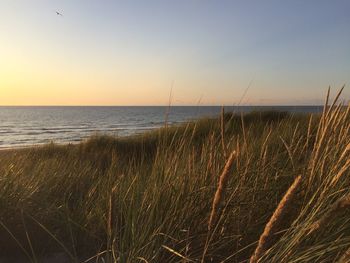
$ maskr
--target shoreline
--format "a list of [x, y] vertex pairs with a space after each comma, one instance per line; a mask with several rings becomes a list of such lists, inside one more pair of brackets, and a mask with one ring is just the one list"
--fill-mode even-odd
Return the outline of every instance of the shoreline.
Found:
[[[127, 137], [141, 134], [164, 127], [164, 114], [157, 111], [152, 111], [148, 107], [148, 111], [122, 112], [116, 112], [112, 111], [106, 113], [89, 108], [91, 117], [76, 120], [72, 119], [72, 116], [79, 118], [83, 112], [76, 112], [72, 115], [66, 111], [62, 112], [63, 116], [59, 115], [59, 110], [49, 108], [38, 115], [35, 111], [26, 118], [16, 119], [10, 115], [4, 114], [6, 121], [0, 127], [0, 140], [3, 145], [0, 144], [0, 151], [40, 146], [50, 143], [52, 139], [56, 145], [69, 144], [77, 144], [95, 135], [102, 135], [122, 137]], [[199, 106], [189, 110], [184, 107], [179, 107], [170, 113], [171, 117], [167, 120], [170, 126], [182, 125], [183, 123], [192, 122], [205, 118], [215, 118], [220, 115], [219, 107], [215, 106], [216, 110], [204, 110]], [[301, 115], [319, 114], [321, 106], [317, 105], [313, 106], [294, 106], [294, 110], [287, 110], [293, 106], [266, 106], [264, 108], [258, 107], [242, 106], [245, 108], [251, 108], [252, 111], [263, 112], [273, 111], [276, 112], [286, 112], [291, 115], [303, 114]], [[240, 112], [231, 111], [231, 107], [224, 107], [225, 111], [230, 112], [236, 115], [240, 115]], [[309, 110], [301, 111], [305, 107], [318, 108], [317, 113]], [[51, 118], [53, 120], [45, 121], [40, 121], [40, 117]], [[118, 129], [119, 125], [123, 130]], [[249, 114], [250, 111], [243, 114]]]

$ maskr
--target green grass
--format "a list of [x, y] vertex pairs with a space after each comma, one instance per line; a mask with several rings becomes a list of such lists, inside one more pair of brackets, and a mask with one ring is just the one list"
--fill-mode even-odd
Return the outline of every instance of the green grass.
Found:
[[[139, 135], [123, 138], [96, 136], [78, 145], [59, 145], [53, 144], [25, 149], [0, 151], [0, 257], [22, 253], [29, 261], [36, 262], [44, 255], [60, 252], [66, 253], [72, 261], [81, 262], [91, 257], [109, 262], [234, 262], [248, 261], [266, 224], [286, 191], [298, 175], [302, 175], [302, 186], [273, 237], [270, 246], [259, 262], [331, 262], [340, 257], [350, 245], [350, 216], [346, 207], [341, 207], [327, 223], [307, 236], [311, 226], [325, 214], [339, 198], [350, 194], [349, 149], [350, 135], [349, 108], [333, 107], [323, 115], [292, 115], [281, 112], [254, 112], [243, 116], [226, 114], [216, 119], [205, 119], [179, 126], [164, 128]], [[219, 177], [230, 153], [237, 152], [218, 214], [214, 229], [208, 232], [208, 222]]]

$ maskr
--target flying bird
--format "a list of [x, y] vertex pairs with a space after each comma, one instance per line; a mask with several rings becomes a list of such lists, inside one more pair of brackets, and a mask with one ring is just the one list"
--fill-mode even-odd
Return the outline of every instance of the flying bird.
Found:
[[63, 14], [57, 11], [55, 11], [58, 16], [63, 16]]

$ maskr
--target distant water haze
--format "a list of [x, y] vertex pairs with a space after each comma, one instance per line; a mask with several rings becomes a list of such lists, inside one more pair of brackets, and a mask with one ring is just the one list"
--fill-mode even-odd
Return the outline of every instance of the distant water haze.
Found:
[[[52, 141], [56, 143], [76, 143], [81, 141], [86, 138], [96, 134], [100, 134], [116, 136], [125, 136], [139, 133], [164, 126], [166, 115], [168, 108], [161, 106], [101, 107], [84, 106], [76, 107], [58, 107], [52, 106], [42, 107], [32, 106], [14, 107], [2, 106], [0, 109], [0, 148], [19, 147], [48, 143]], [[167, 119], [169, 124], [176, 124], [204, 117], [211, 117], [220, 114], [221, 106], [175, 106], [170, 108]], [[293, 113], [316, 113], [322, 111], [322, 106], [237, 106], [235, 107], [225, 107], [225, 112], [249, 112], [255, 110], [274, 110], [287, 111]]]

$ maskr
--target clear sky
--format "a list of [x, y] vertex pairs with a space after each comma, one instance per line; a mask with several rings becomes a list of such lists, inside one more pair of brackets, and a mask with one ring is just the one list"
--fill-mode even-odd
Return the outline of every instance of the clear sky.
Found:
[[[329, 84], [336, 90], [346, 83], [344, 99], [350, 99], [350, 0], [295, 0], [283, 1], [241, 0], [175, 0], [171, 1], [135, 0], [120, 1], [111, 0], [1, 0], [0, 7], [0, 105], [163, 105], [168, 103], [170, 90], [173, 85], [172, 105], [227, 105], [237, 103], [248, 88], [242, 104], [264, 105], [269, 104], [321, 104]], [[63, 16], [56, 15], [55, 10], [62, 12]]]

